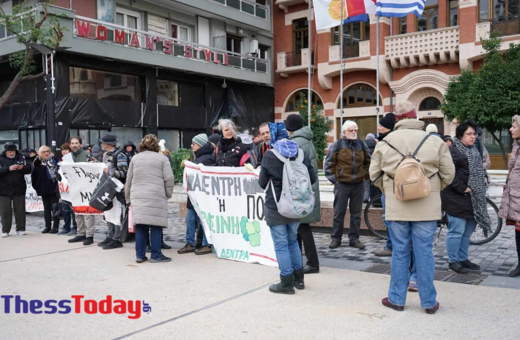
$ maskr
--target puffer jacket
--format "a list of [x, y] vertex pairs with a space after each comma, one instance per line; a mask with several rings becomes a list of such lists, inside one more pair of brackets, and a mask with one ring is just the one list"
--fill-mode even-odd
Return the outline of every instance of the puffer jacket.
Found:
[[469, 164], [467, 158], [461, 153], [457, 147], [453, 144], [449, 148], [455, 168], [455, 176], [453, 182], [441, 192], [442, 205], [442, 209], [452, 216], [468, 219], [473, 218], [473, 211], [470, 194], [464, 192], [468, 188], [469, 172]]
[[[216, 157], [214, 152], [214, 148], [212, 144], [208, 142], [208, 143], [203, 146], [196, 152], [195, 153], [195, 159], [192, 161], [196, 164], [202, 164], [206, 166], [214, 166], [216, 161]], [[187, 201], [187, 208], [189, 209], [193, 209], [193, 206], [188, 196]]]
[[223, 139], [218, 143], [217, 147], [216, 166], [223, 166], [236, 167], [243, 166], [249, 155], [248, 152], [248, 148], [241, 140], [239, 136], [235, 139], [229, 140]]
[[[304, 126], [304, 127], [294, 132], [290, 137], [290, 139], [298, 143], [299, 148], [303, 150], [309, 157], [311, 163], [317, 175], [318, 170], [316, 154], [316, 151], [312, 141], [313, 137], [313, 132], [308, 126]], [[312, 213], [301, 220], [301, 223], [306, 224], [315, 223], [321, 221], [320, 208], [320, 199], [319, 184], [319, 180], [315, 180], [317, 181], [311, 186], [314, 192], [315, 199], [315, 203], [314, 208]]]
[[510, 219], [514, 221], [520, 221], [520, 140], [515, 140], [513, 143], [513, 147], [509, 164], [509, 173], [507, 182], [503, 192], [499, 213], [499, 217], [503, 219]]
[[[455, 174], [455, 168], [447, 145], [439, 138], [430, 137], [424, 143], [417, 156], [424, 168], [426, 176], [430, 177], [431, 193], [422, 199], [407, 201], [400, 201], [395, 197], [393, 179], [403, 156], [391, 148], [387, 143], [381, 142], [377, 143], [370, 166], [370, 177], [375, 186], [379, 187], [385, 195], [386, 220], [393, 221], [433, 221], [441, 219], [441, 202], [440, 191], [453, 182]], [[405, 119], [396, 123], [395, 130], [384, 139], [404, 155], [412, 154], [427, 134], [424, 130], [424, 122], [413, 119]]]
[[359, 139], [353, 140], [349, 140], [345, 138], [341, 138], [332, 144], [329, 148], [325, 161], [324, 168], [325, 176], [335, 185], [337, 182], [353, 184], [362, 182], [369, 177], [368, 175], [371, 157], [370, 152], [364, 142]]
[[127, 203], [131, 204], [134, 224], [139, 224], [164, 227], [168, 227], [168, 199], [172, 197], [174, 183], [173, 174], [168, 159], [163, 155], [157, 152], [145, 151], [134, 156], [129, 168], [127, 175], [125, 187], [125, 198]]
[[[14, 158], [8, 158], [4, 150], [0, 155], [0, 196], [22, 196], [26, 194], [27, 184], [25, 179], [25, 175], [30, 174], [33, 166], [24, 157], [24, 156], [17, 151]], [[24, 165], [21, 170], [10, 171], [9, 167], [13, 165]]]

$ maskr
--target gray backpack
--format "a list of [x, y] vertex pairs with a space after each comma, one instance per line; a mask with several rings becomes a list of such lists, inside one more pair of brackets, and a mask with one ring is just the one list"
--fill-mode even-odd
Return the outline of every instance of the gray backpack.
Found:
[[281, 161], [284, 163], [281, 195], [279, 201], [276, 200], [276, 195], [272, 181], [271, 184], [272, 193], [278, 209], [279, 214], [290, 219], [300, 219], [312, 213], [315, 203], [315, 199], [309, 174], [307, 167], [303, 164], [304, 154], [302, 149], [298, 149], [298, 156], [295, 160], [291, 160], [283, 156], [272, 148], [270, 151]]

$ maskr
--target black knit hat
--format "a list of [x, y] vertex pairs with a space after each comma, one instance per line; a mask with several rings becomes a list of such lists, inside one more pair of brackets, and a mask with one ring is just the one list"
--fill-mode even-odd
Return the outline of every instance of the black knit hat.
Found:
[[286, 127], [287, 131], [292, 131], [290, 132], [296, 131], [302, 128], [303, 128], [303, 120], [299, 114], [290, 114], [284, 122]]
[[4, 147], [6, 151], [15, 151], [17, 150], [17, 146], [13, 143], [12, 142], [8, 142], [6, 143], [5, 143]]
[[395, 115], [392, 113], [387, 113], [384, 117], [379, 120], [379, 125], [380, 125], [390, 130], [393, 130], [395, 126]]
[[219, 134], [214, 134], [208, 137], [208, 141], [214, 144], [218, 144], [219, 141], [220, 143], [221, 137]]

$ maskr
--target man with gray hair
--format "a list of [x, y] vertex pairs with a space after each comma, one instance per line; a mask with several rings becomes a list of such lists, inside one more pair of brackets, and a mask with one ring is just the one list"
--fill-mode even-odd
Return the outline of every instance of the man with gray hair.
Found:
[[[393, 248], [391, 278], [388, 296], [381, 301], [383, 305], [397, 311], [403, 311], [410, 277], [411, 245], [413, 240], [413, 251], [417, 276], [417, 282], [421, 304], [428, 314], [434, 314], [438, 309], [437, 295], [434, 284], [435, 264], [432, 249], [437, 222], [441, 217], [441, 201], [440, 192], [453, 181], [455, 172], [454, 165], [447, 145], [439, 138], [433, 137], [424, 131], [424, 122], [418, 120], [414, 105], [410, 102], [402, 102], [397, 104], [395, 118], [396, 122], [394, 131], [377, 144], [373, 154], [370, 169], [370, 176], [375, 185], [380, 188], [385, 195], [385, 218], [387, 222]], [[398, 167], [405, 157], [412, 158], [422, 167], [431, 187], [429, 194], [421, 198], [404, 200], [403, 196], [396, 197], [394, 178], [398, 172]]]
[[344, 221], [348, 203], [350, 210], [349, 246], [361, 249], [366, 247], [359, 241], [360, 233], [361, 214], [364, 196], [364, 182], [368, 177], [368, 173], [371, 157], [370, 153], [365, 143], [357, 137], [358, 126], [354, 121], [348, 120], [342, 125], [342, 138], [333, 143], [329, 148], [325, 161], [324, 167], [325, 175], [329, 181], [334, 184], [334, 213], [332, 239], [329, 248], [334, 249], [340, 246], [343, 234], [344, 226]]

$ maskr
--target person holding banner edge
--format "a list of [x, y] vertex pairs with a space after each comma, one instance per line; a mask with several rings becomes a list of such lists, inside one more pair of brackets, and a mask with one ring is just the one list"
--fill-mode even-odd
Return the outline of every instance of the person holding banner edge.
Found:
[[[68, 194], [68, 190], [66, 193], [61, 191], [61, 189], [65, 190], [64, 186], [60, 184], [60, 194], [62, 197], [62, 212], [63, 216], [64, 224], [61, 230], [57, 235], [68, 235], [77, 234], [77, 224], [75, 216], [71, 202], [64, 199]], [[63, 157], [66, 155], [71, 153], [70, 143], [66, 142], [60, 146], [60, 151]], [[63, 158], [62, 159], [59, 163], [63, 162]]]
[[[299, 219], [295, 220], [284, 217], [278, 212], [277, 203], [281, 195], [284, 169], [284, 163], [270, 150], [265, 153], [263, 160], [258, 183], [262, 189], [266, 189], [271, 182], [273, 186], [276, 196], [274, 198], [272, 190], [266, 190], [265, 195], [265, 221], [270, 228], [272, 237], [275, 247], [275, 251], [280, 271], [280, 278], [281, 282], [270, 286], [269, 290], [274, 293], [289, 294], [295, 294], [294, 288], [300, 289], [304, 289], [304, 273], [303, 269], [301, 251], [298, 245], [297, 237], [297, 233], [300, 223]], [[271, 138], [271, 144], [276, 151], [284, 157], [291, 159], [297, 158], [299, 152], [298, 143], [289, 139], [289, 136], [283, 123], [269, 123]], [[312, 165], [308, 155], [304, 151], [303, 164], [307, 167], [311, 184], [317, 182], [317, 175], [315, 170]]]
[[[77, 215], [75, 216], [78, 227], [77, 231], [77, 235], [73, 238], [68, 240], [69, 243], [83, 242], [84, 245], [89, 245], [93, 244], [93, 239], [95, 227], [95, 216], [91, 215]], [[92, 162], [93, 160], [91, 154], [83, 149], [83, 145], [81, 137], [73, 137], [70, 139], [70, 143], [72, 158], [75, 163], [84, 162]]]
[[2, 226], [2, 237], [8, 237], [11, 230], [13, 210], [15, 215], [16, 223], [16, 233], [19, 235], [25, 235], [26, 217], [25, 200], [25, 196], [27, 188], [27, 183], [24, 176], [31, 173], [32, 167], [21, 154], [17, 150], [17, 146], [13, 143], [9, 142], [4, 145], [4, 150], [0, 155], [0, 215]]

